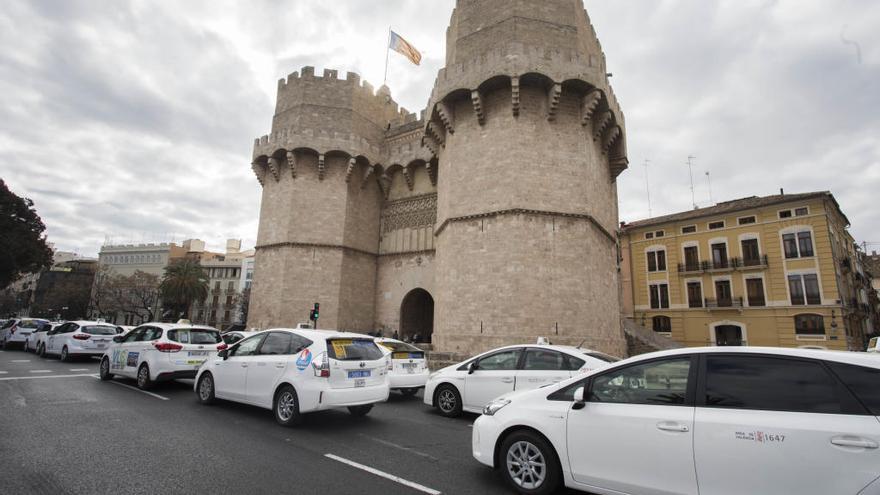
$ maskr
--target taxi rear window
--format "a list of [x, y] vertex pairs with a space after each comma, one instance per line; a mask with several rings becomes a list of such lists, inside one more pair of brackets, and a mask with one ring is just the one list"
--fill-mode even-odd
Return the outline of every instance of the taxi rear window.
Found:
[[84, 333], [92, 335], [116, 335], [117, 331], [115, 327], [111, 326], [83, 326], [80, 330]]
[[359, 360], [376, 360], [382, 358], [384, 354], [377, 346], [372, 339], [363, 339], [354, 338], [350, 339], [327, 339], [328, 356], [333, 359], [346, 361]]
[[423, 359], [425, 355], [423, 350], [419, 348], [409, 344], [401, 342], [385, 341], [377, 341], [376, 343], [380, 346], [392, 351], [392, 359]]
[[620, 361], [620, 358], [619, 358], [595, 351], [591, 351], [589, 352], [585, 352], [584, 354], [593, 358], [610, 363]]
[[41, 324], [45, 322], [41, 320], [22, 320], [17, 326], [20, 328], [36, 328]]
[[167, 333], [167, 339], [184, 344], [210, 344], [221, 343], [220, 332], [216, 330], [189, 328], [170, 329]]

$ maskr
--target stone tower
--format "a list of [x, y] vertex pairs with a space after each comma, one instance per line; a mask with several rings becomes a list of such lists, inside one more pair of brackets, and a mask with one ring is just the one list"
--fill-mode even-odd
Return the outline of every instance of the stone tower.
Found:
[[616, 178], [627, 166], [623, 116], [608, 82], [604, 56], [581, 0], [458, 0], [447, 33], [446, 67], [440, 70], [429, 103], [423, 141], [438, 159], [438, 206], [435, 230], [435, 347], [447, 350], [483, 349], [514, 342], [527, 342], [544, 335], [555, 343], [580, 343], [623, 356], [626, 346], [619, 324], [616, 234], [617, 218]]
[[418, 117], [397, 106], [384, 86], [377, 91], [351, 72], [342, 80], [330, 69], [317, 76], [311, 66], [280, 80], [272, 133], [255, 140], [252, 167], [263, 188], [254, 277], [248, 326], [291, 326], [304, 321], [313, 302], [321, 302], [321, 327], [365, 331], [379, 329], [432, 341], [436, 350], [470, 354], [503, 344], [529, 342], [542, 335], [557, 343], [581, 344], [623, 356], [626, 348], [618, 317], [616, 176], [627, 167], [623, 116], [608, 83], [603, 52], [580, 0], [458, 0], [447, 33], [446, 67], [439, 72], [427, 109]]

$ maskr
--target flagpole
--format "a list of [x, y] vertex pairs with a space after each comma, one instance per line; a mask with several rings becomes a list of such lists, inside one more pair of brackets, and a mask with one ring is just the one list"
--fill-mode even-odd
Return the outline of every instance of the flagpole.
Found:
[[391, 26], [389, 26], [388, 32], [388, 36], [386, 42], [386, 57], [384, 75], [383, 82], [383, 86], [385, 86], [387, 81], [387, 76], [389, 57], [390, 48], [391, 32]]

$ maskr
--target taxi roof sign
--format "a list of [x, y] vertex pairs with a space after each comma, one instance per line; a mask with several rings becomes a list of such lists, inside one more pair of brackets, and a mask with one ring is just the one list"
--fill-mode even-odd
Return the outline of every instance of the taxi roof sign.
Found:
[[189, 325], [193, 323], [188, 319], [179, 319], [177, 322], [177, 324], [185, 325]]

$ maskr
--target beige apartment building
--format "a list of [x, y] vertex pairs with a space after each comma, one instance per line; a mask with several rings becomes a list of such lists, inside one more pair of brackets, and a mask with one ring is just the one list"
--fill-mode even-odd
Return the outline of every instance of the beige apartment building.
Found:
[[849, 222], [830, 192], [779, 195], [743, 198], [689, 211], [639, 221], [620, 225], [622, 316], [686, 346], [729, 345], [812, 347], [846, 350], [863, 350], [868, 336], [874, 332], [867, 297], [871, 283], [859, 267], [857, 250], [847, 229]]
[[192, 321], [196, 323], [222, 328], [234, 323], [238, 323], [238, 315], [242, 286], [242, 267], [245, 259], [252, 259], [254, 250], [241, 251], [241, 241], [237, 239], [227, 240], [225, 253], [217, 253], [202, 251], [193, 254], [200, 262], [209, 279], [209, 292], [206, 300], [193, 303], [190, 313]]

